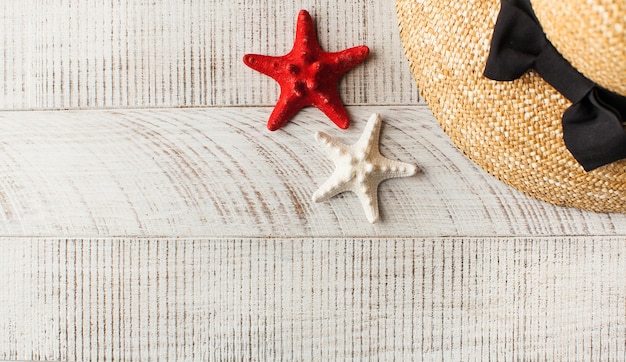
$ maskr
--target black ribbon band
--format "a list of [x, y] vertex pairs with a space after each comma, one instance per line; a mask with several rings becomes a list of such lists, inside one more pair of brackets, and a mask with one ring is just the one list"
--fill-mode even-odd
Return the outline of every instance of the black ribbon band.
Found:
[[564, 113], [562, 119], [564, 141], [567, 148], [587, 172], [626, 157], [626, 134], [623, 123], [626, 118], [626, 97], [607, 90], [595, 84], [575, 69], [554, 47], [547, 39], [533, 11], [529, 0], [502, 0], [502, 6], [495, 27], [484, 75], [491, 79], [501, 81], [510, 81], [518, 78], [532, 68], [547, 82], [573, 103]]

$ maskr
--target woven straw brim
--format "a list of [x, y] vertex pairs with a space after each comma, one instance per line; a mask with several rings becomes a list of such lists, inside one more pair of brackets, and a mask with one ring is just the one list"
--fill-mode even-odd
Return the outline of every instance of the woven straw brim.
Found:
[[570, 103], [535, 73], [529, 72], [514, 82], [497, 82], [485, 78], [482, 74], [490, 46], [491, 37], [500, 6], [500, 0], [475, 0], [454, 2], [430, 0], [397, 0], [396, 4], [401, 36], [407, 57], [421, 93], [444, 130], [455, 144], [472, 160], [485, 170], [511, 186], [533, 197], [555, 204], [602, 212], [626, 212], [626, 160], [619, 161], [587, 173], [568, 152], [562, 138], [561, 116]]
[[626, 24], [624, 24], [626, 17], [626, 0], [596, 0], [592, 1], [584, 0], [531, 0], [533, 8], [549, 40], [570, 63], [587, 77], [598, 84], [619, 94], [626, 95]]

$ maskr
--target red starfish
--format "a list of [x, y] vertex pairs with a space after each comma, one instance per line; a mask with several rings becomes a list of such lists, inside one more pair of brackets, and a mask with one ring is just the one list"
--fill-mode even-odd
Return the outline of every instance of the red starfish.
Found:
[[295, 41], [292, 50], [287, 54], [279, 57], [253, 54], [244, 55], [243, 61], [249, 67], [273, 78], [280, 84], [281, 93], [278, 102], [269, 118], [267, 128], [272, 131], [277, 130], [293, 117], [303, 107], [311, 105], [316, 107], [324, 113], [338, 126], [343, 129], [348, 128], [350, 123], [348, 114], [342, 103], [337, 90], [337, 82], [346, 72], [360, 63], [369, 55], [369, 48], [365, 46], [358, 46], [338, 52], [325, 52], [319, 45], [313, 21], [309, 13], [305, 10], [301, 10], [298, 16]]

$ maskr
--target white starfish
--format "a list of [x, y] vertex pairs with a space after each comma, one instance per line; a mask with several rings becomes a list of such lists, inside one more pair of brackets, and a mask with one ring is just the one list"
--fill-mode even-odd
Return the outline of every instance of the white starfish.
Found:
[[382, 122], [379, 114], [372, 114], [359, 140], [354, 145], [347, 145], [340, 142], [322, 132], [317, 132], [315, 136], [317, 141], [322, 145], [327, 156], [334, 161], [336, 169], [326, 182], [313, 194], [313, 202], [319, 202], [324, 201], [344, 191], [352, 191], [359, 197], [365, 212], [366, 216], [370, 223], [376, 222], [379, 216], [377, 192], [378, 186], [382, 181], [391, 178], [412, 176], [419, 170], [415, 165], [389, 159], [381, 155], [379, 151], [379, 136]]

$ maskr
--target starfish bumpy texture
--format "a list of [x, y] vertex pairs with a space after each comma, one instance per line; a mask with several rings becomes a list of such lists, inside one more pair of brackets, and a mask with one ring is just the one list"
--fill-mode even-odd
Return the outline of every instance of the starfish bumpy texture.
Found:
[[316, 132], [316, 140], [322, 145], [327, 156], [334, 161], [336, 168], [334, 172], [330, 177], [313, 195], [313, 201], [318, 202], [324, 201], [344, 191], [352, 191], [359, 197], [369, 223], [375, 223], [379, 217], [377, 193], [378, 186], [383, 181], [390, 178], [413, 176], [419, 169], [414, 165], [389, 159], [381, 155], [379, 151], [379, 136], [382, 122], [379, 114], [373, 114], [369, 119], [364, 131], [357, 143], [350, 145], [344, 144], [321, 132]]
[[365, 46], [358, 46], [338, 52], [325, 52], [319, 45], [314, 24], [310, 14], [305, 10], [300, 10], [297, 21], [295, 41], [292, 50], [287, 54], [279, 57], [254, 54], [246, 54], [243, 59], [244, 63], [251, 68], [275, 79], [280, 85], [280, 97], [268, 121], [267, 128], [272, 131], [279, 129], [305, 106], [315, 106], [328, 116], [336, 125], [343, 129], [349, 128], [349, 116], [339, 96], [337, 88], [337, 81], [348, 71], [363, 61], [369, 55], [369, 48]]

